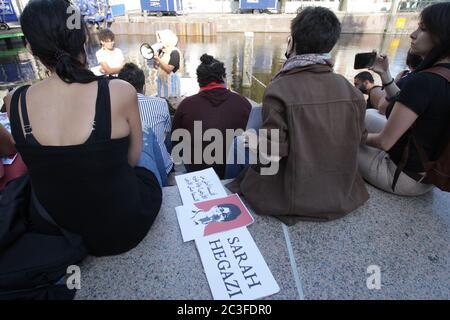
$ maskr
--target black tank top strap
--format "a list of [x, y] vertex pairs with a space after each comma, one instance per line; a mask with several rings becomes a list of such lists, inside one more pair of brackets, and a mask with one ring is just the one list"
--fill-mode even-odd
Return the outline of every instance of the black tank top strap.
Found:
[[111, 139], [111, 106], [109, 86], [109, 79], [103, 78], [98, 81], [98, 90], [96, 104], [96, 113], [93, 128], [94, 132], [93, 133], [94, 141], [103, 141]]
[[[24, 127], [26, 123], [31, 130], [28, 115], [26, 108], [26, 101], [25, 103], [26, 92], [30, 86], [23, 86], [17, 89], [16, 90], [13, 95], [10, 108], [10, 118], [11, 132], [16, 143], [17, 144], [26, 144], [26, 138], [23, 133], [21, 119], [20, 121], [19, 106], [19, 99], [21, 99], [22, 118], [24, 119]], [[25, 128], [25, 132], [27, 132], [26, 127]]]
[[25, 139], [27, 139], [28, 135], [32, 134], [32, 128], [29, 119], [27, 109], [26, 98], [26, 94], [28, 90], [29, 87], [26, 87], [21, 94], [21, 99], [20, 101], [22, 118], [24, 131], [25, 133]]

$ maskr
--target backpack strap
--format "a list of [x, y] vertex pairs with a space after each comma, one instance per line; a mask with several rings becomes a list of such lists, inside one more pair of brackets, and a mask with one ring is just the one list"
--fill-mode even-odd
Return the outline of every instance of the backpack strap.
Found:
[[440, 76], [447, 80], [449, 83], [450, 81], [450, 69], [446, 68], [442, 66], [435, 66], [424, 70], [420, 72], [423, 72], [432, 73]]

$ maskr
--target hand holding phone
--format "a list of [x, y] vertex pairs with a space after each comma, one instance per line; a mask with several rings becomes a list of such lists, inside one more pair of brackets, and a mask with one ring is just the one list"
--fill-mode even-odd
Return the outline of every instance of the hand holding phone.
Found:
[[373, 66], [375, 62], [377, 57], [377, 53], [375, 52], [370, 52], [368, 53], [360, 53], [356, 54], [355, 58], [354, 67], [355, 70], [362, 69], [367, 69]]
[[[381, 76], [382, 74], [386, 74], [389, 73], [389, 61], [387, 56], [385, 55], [377, 55], [373, 64], [369, 69], [374, 72]], [[390, 73], [389, 75], [388, 79], [390, 77]]]

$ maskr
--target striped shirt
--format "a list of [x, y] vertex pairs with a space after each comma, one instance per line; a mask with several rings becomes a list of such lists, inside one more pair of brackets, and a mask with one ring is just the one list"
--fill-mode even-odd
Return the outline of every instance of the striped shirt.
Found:
[[155, 135], [161, 151], [167, 174], [173, 169], [173, 161], [170, 154], [168, 152], [165, 143], [166, 136], [171, 134], [171, 118], [170, 116], [167, 102], [163, 99], [154, 97], [148, 97], [138, 93], [139, 108], [143, 131], [152, 130]]

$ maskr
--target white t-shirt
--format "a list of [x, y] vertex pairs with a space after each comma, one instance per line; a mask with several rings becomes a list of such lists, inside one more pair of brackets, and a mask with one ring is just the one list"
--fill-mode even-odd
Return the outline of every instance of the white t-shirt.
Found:
[[102, 62], [107, 63], [110, 68], [117, 68], [121, 67], [124, 64], [125, 60], [122, 51], [118, 48], [113, 48], [115, 49], [111, 51], [102, 48], [96, 52], [96, 55], [98, 63], [101, 64]]

